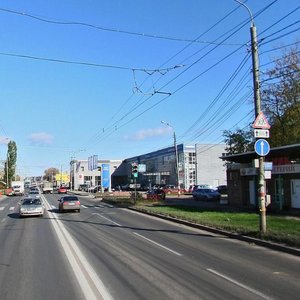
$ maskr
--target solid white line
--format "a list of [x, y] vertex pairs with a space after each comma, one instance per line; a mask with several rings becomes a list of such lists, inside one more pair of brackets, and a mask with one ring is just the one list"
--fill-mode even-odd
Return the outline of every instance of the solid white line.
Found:
[[154, 244], [174, 254], [180, 256], [181, 256], [183, 255], [173, 250], [158, 243], [139, 234], [135, 232], [132, 233]]
[[[64, 226], [62, 222], [58, 219], [56, 213], [47, 212], [54, 217], [50, 219], [59, 240], [62, 246], [67, 257], [83, 293], [86, 299], [90, 300], [95, 299], [95, 300], [99, 299], [99, 293], [104, 300], [109, 300], [113, 299], [101, 280], [80, 250], [76, 243]], [[51, 207], [45, 197], [43, 197], [46, 205], [49, 209]], [[95, 290], [99, 291], [97, 294]]]
[[123, 226], [115, 222], [110, 219], [105, 217], [102, 215], [98, 213], [92, 213], [95, 215], [101, 216], [100, 217], [105, 219], [110, 222], [120, 227]]
[[252, 293], [261, 297], [261, 298], [268, 299], [273, 299], [271, 298], [258, 291], [247, 286], [231, 278], [216, 271], [212, 269], [207, 268], [207, 272], [208, 271], [230, 282], [242, 288], [247, 290]]
[[85, 205], [81, 205], [81, 207], [86, 208], [87, 208]]

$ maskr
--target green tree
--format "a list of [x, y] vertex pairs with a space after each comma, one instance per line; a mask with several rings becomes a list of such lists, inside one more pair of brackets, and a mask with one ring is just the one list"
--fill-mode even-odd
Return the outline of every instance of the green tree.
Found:
[[300, 58], [298, 48], [293, 48], [289, 50], [285, 50], [282, 56], [276, 59], [274, 67], [266, 72], [265, 78], [262, 82], [261, 92], [262, 98], [262, 110], [271, 124], [270, 135], [270, 143], [272, 147], [286, 145], [300, 142]]
[[238, 129], [235, 131], [226, 130], [223, 132], [224, 140], [227, 146], [225, 148], [226, 153], [230, 155], [232, 154], [245, 153], [243, 152], [253, 151], [253, 147], [254, 143], [253, 134], [251, 130]]
[[17, 147], [15, 142], [13, 141], [9, 141], [8, 145], [7, 156], [7, 160], [5, 166], [6, 171], [5, 174], [5, 180], [9, 187], [10, 185], [11, 187], [11, 182], [13, 178], [15, 175], [16, 166], [17, 156]]
[[[283, 52], [282, 56], [276, 59], [273, 67], [267, 71], [261, 81], [261, 108], [268, 120], [271, 126], [269, 142], [272, 147], [287, 145], [296, 143], [300, 143], [300, 58], [298, 48], [292, 48]], [[226, 130], [223, 134], [225, 142], [227, 146], [225, 149], [228, 154], [232, 154], [241, 153], [249, 151], [253, 151], [254, 140], [252, 127], [250, 125], [248, 130], [237, 129], [236, 131], [230, 131]]]
[[46, 181], [52, 182], [55, 175], [59, 173], [59, 170], [56, 168], [53, 167], [46, 169], [44, 172], [43, 180], [48, 180]]

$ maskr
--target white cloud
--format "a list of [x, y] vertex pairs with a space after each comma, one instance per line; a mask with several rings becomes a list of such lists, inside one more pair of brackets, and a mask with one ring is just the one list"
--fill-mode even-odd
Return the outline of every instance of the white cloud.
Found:
[[48, 144], [46, 145], [52, 144], [53, 140], [53, 136], [50, 134], [43, 132], [39, 132], [41, 133], [32, 133], [29, 138], [30, 142], [34, 144]]
[[0, 145], [7, 145], [9, 143], [10, 139], [9, 138], [4, 136], [0, 136]]
[[124, 138], [127, 140], [144, 140], [150, 138], [169, 135], [172, 131], [173, 130], [169, 127], [158, 127], [160, 128], [146, 129], [142, 129], [138, 131], [131, 136], [125, 136]]

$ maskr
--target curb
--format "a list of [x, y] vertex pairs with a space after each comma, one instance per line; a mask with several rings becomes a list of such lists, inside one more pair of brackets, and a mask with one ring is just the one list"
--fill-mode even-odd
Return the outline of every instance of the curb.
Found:
[[221, 234], [230, 238], [239, 240], [254, 244], [260, 246], [290, 254], [300, 257], [300, 249], [295, 248], [263, 240], [242, 235], [215, 228], [203, 225], [190, 222], [165, 215], [152, 213], [148, 211], [131, 207], [128, 207], [128, 209], [156, 217], [173, 222], [184, 225], [199, 229], [218, 234]]

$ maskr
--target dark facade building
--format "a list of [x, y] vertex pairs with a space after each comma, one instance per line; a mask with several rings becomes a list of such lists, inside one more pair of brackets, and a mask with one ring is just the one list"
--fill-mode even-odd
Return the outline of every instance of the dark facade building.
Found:
[[[265, 159], [265, 179], [266, 185], [265, 189], [267, 194], [271, 196], [271, 202], [267, 209], [272, 211], [293, 210], [300, 213], [300, 144], [271, 148], [269, 153]], [[258, 168], [255, 167], [255, 161], [258, 157], [254, 150], [253, 152], [231, 155], [225, 155], [220, 158], [228, 163], [227, 169], [228, 200], [229, 198], [229, 205], [258, 208], [257, 194]]]

